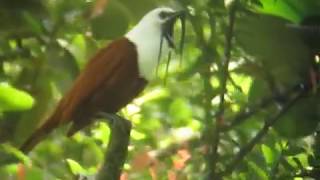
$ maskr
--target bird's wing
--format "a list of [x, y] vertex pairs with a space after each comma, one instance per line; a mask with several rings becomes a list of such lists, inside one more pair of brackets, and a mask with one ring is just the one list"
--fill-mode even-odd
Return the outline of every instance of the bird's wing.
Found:
[[20, 150], [26, 153], [28, 152], [54, 129], [61, 124], [71, 121], [78, 106], [82, 104], [96, 93], [99, 89], [102, 86], [106, 87], [106, 85], [112, 88], [115, 83], [122, 80], [118, 78], [124, 78], [127, 76], [114, 76], [114, 74], [118, 74], [118, 71], [123, 71], [128, 65], [132, 65], [132, 61], [137, 58], [137, 54], [135, 45], [125, 38], [121, 38], [112, 42], [109, 46], [99, 51], [88, 63], [76, 80], [71, 88], [62, 99], [57, 106], [55, 110], [49, 118], [33, 133], [31, 135], [20, 148]]
[[111, 89], [114, 85], [114, 84], [123, 80], [121, 79], [126, 77], [122, 75], [120, 76], [114, 74], [118, 74], [120, 70], [122, 74], [127, 72], [122, 72], [128, 65], [132, 65], [132, 63], [137, 56], [135, 45], [129, 41], [125, 38], [122, 38], [113, 42], [106, 48], [101, 50], [92, 58], [78, 78], [76, 80], [73, 86], [62, 101], [64, 101], [64, 107], [62, 116], [60, 124], [65, 122], [63, 121], [69, 121], [77, 106], [93, 96], [103, 85], [105, 89], [106, 83]]

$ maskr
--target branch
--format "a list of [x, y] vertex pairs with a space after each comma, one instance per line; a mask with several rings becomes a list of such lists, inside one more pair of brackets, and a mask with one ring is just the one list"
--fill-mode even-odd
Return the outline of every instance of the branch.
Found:
[[315, 168], [310, 170], [304, 169], [303, 169], [301, 173], [294, 175], [294, 179], [295, 177], [306, 178], [319, 179], [320, 177], [320, 170], [319, 168]]
[[232, 86], [237, 90], [242, 93], [244, 93], [241, 87], [241, 86], [238, 85], [231, 76], [232, 75], [228, 74], [228, 79]]
[[225, 170], [222, 174], [223, 176], [227, 176], [232, 174], [232, 173], [236, 167], [244, 158], [247, 154], [251, 152], [255, 145], [260, 142], [262, 138], [266, 135], [270, 128], [271, 127], [276, 123], [278, 119], [288, 111], [305, 93], [306, 92], [302, 89], [300, 92], [287, 103], [283, 106], [282, 110], [277, 113], [276, 115], [265, 121], [264, 127], [260, 130], [252, 140], [246, 145], [240, 149], [240, 150], [235, 156], [231, 162], [227, 165]]
[[223, 124], [225, 107], [225, 95], [227, 92], [227, 82], [229, 75], [229, 65], [231, 53], [234, 27], [235, 18], [237, 7], [237, 2], [239, 1], [234, 1], [234, 4], [232, 4], [229, 13], [229, 24], [225, 37], [226, 44], [225, 45], [224, 56], [224, 60], [222, 63], [222, 71], [220, 80], [221, 88], [220, 99], [219, 110], [217, 114], [215, 124], [215, 128], [212, 135], [213, 140], [210, 146], [210, 149], [208, 157], [209, 157], [208, 161], [209, 170], [208, 179], [220, 179], [217, 175], [217, 169], [216, 165], [219, 157], [218, 151], [218, 147], [220, 143], [220, 139], [221, 125]]
[[109, 126], [111, 130], [110, 140], [105, 154], [105, 158], [104, 163], [97, 175], [97, 180], [116, 180], [120, 179], [122, 168], [125, 162], [128, 152], [128, 148], [130, 137], [131, 126], [131, 122], [118, 116], [115, 117], [117, 118], [112, 118], [112, 122], [108, 122]]
[[[249, 105], [241, 110], [233, 119], [229, 125], [225, 125], [222, 127], [220, 128], [222, 129], [221, 131], [225, 132], [231, 130], [238, 125], [239, 125], [247, 120], [247, 119], [261, 110], [266, 108], [267, 107], [272, 103], [276, 101], [279, 97], [279, 95], [273, 95], [273, 96], [265, 98], [263, 98], [257, 103], [252, 104], [254, 105]], [[305, 88], [310, 88], [308, 84], [302, 84], [300, 83], [296, 85], [282, 93], [283, 96], [288, 97], [293, 93], [296, 93], [300, 91], [302, 86], [305, 86]]]

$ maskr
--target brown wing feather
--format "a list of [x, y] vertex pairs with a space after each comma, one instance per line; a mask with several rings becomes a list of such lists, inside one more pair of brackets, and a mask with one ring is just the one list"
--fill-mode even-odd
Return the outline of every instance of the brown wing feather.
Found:
[[125, 38], [122, 38], [111, 43], [108, 47], [101, 50], [90, 60], [71, 88], [62, 99], [59, 103], [54, 112], [45, 122], [42, 126], [35, 131], [20, 148], [24, 152], [28, 152], [49, 133], [58, 126], [73, 120], [73, 124], [68, 134], [71, 135], [91, 122], [90, 119], [97, 111], [103, 111], [113, 113], [117, 111], [128, 103], [144, 88], [146, 81], [139, 77], [137, 62], [137, 53], [134, 45]]

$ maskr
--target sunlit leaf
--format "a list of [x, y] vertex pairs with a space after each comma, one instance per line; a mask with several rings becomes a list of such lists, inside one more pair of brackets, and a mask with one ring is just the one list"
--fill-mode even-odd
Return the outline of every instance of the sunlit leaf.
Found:
[[132, 138], [137, 140], [141, 140], [147, 137], [146, 136], [145, 134], [133, 129], [131, 132], [131, 134]]
[[1, 144], [0, 147], [0, 165], [4, 165], [14, 163], [18, 163], [19, 161], [24, 163], [25, 164], [30, 165], [31, 163], [29, 157], [24, 154], [14, 147], [8, 144]]
[[69, 167], [73, 174], [78, 175], [78, 174], [82, 174], [87, 171], [77, 162], [71, 159], [66, 159], [66, 163], [67, 162]]
[[272, 164], [274, 161], [276, 157], [275, 158], [275, 154], [271, 148], [266, 145], [262, 144], [264, 145], [261, 145], [261, 149], [263, 153], [265, 159], [267, 163], [268, 164]]
[[261, 4], [262, 4], [261, 8], [258, 8], [262, 11], [261, 12], [270, 14], [280, 16], [287, 19], [297, 23], [301, 21], [304, 17], [317, 14], [320, 14], [318, 10], [320, 6], [320, 5], [319, 1], [308, 1], [307, 3], [303, 1], [299, 0], [260, 0]]
[[106, 124], [107, 123], [103, 123], [101, 122], [99, 123], [98, 124], [98, 128], [94, 129], [93, 130], [93, 136], [96, 140], [100, 140], [103, 144], [103, 145], [107, 145], [109, 141], [110, 131], [110, 130]]
[[268, 178], [267, 174], [264, 170], [257, 166], [258, 165], [253, 162], [252, 161], [248, 162], [248, 164], [249, 168], [253, 171], [250, 173], [252, 173], [256, 174], [259, 179], [264, 180], [268, 180]]
[[10, 85], [7, 83], [0, 83], [0, 111], [22, 111], [27, 110], [33, 107], [34, 103], [34, 101], [33, 97], [26, 92], [15, 88]]
[[173, 122], [176, 126], [180, 126], [184, 124], [187, 124], [190, 120], [192, 116], [192, 111], [191, 107], [189, 103], [186, 99], [178, 98], [171, 103], [169, 108], [169, 112], [171, 116], [174, 120]]

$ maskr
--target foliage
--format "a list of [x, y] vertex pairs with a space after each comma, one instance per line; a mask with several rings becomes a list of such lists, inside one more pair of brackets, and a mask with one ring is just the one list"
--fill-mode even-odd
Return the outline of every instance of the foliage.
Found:
[[[176, 7], [188, 9], [185, 47], [181, 64], [179, 54], [174, 55], [167, 76], [165, 59], [160, 66], [158, 73], [143, 93], [119, 113], [133, 122], [128, 158], [121, 179], [294, 179], [300, 177], [308, 177], [319, 179], [320, 152], [319, 129], [319, 94], [318, 83], [319, 79], [320, 25], [320, 2], [316, 0], [303, 1], [299, 0], [180, 0], [173, 1], [163, 0], [97, 0], [93, 1], [85, 0], [6, 0], [0, 2], [0, 137], [1, 179], [72, 179], [80, 175], [91, 176], [98, 172], [104, 158], [104, 152], [109, 141], [110, 130], [103, 120], [97, 121], [88, 128], [76, 134], [71, 138], [65, 138], [66, 127], [62, 127], [41, 143], [26, 157], [16, 149], [53, 109], [55, 105], [72, 83], [90, 57], [100, 48], [124, 34], [149, 10], [160, 5], [172, 5]], [[1, 161], [13, 157], [22, 161], [23, 165], [14, 161]], [[182, 31], [177, 25], [175, 35]]]

